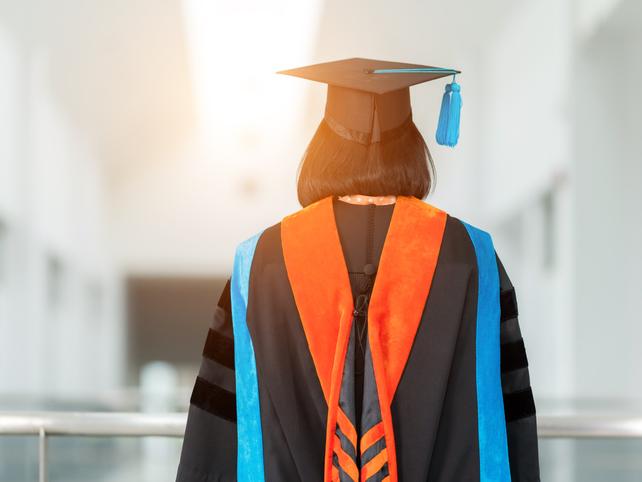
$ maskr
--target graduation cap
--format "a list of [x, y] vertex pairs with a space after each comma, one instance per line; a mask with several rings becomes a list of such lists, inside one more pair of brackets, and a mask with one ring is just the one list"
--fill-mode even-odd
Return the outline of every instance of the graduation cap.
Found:
[[455, 82], [455, 75], [461, 72], [457, 70], [438, 67], [360, 58], [351, 58], [280, 71], [276, 73], [299, 77], [328, 84], [327, 96], [324, 120], [334, 132], [345, 139], [367, 145], [393, 138], [403, 131], [412, 121], [409, 86], [450, 76], [454, 79], [447, 85], [443, 96], [436, 137], [437, 142], [442, 145], [455, 146], [458, 140], [461, 103], [460, 86]]

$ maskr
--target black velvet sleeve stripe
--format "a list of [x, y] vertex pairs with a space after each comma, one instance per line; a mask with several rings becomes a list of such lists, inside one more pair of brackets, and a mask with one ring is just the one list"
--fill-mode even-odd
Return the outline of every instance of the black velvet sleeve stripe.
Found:
[[496, 255], [500, 281], [500, 297], [501, 319], [500, 327], [501, 359], [501, 377], [507, 435], [511, 480], [515, 482], [538, 482], [540, 478], [539, 470], [537, 426], [534, 397], [531, 389], [528, 365], [518, 317], [518, 310], [515, 289], [499, 257]]
[[513, 287], [503, 290], [500, 294], [501, 321], [509, 320], [518, 316], [518, 311], [516, 298], [515, 291]]
[[236, 399], [235, 394], [215, 385], [200, 377], [197, 377], [190, 401], [194, 405], [212, 414], [232, 422], [236, 422]]
[[511, 422], [517, 420], [534, 415], [536, 412], [532, 391], [530, 387], [516, 392], [504, 394], [503, 398], [504, 402], [505, 416], [507, 422]]
[[235, 394], [236, 388], [236, 383], [234, 370], [223, 366], [217, 362], [204, 357], [201, 359], [201, 364], [197, 375], [202, 378], [213, 384], [231, 392]]
[[228, 279], [220, 296], [217, 305], [227, 312], [227, 313], [231, 313], [231, 309], [230, 286], [230, 279]]
[[528, 368], [523, 368], [501, 374], [502, 393], [507, 393], [519, 391], [530, 387], [530, 377]]
[[205, 345], [203, 351], [203, 356], [211, 360], [213, 360], [230, 369], [234, 369], [234, 343], [233, 339], [227, 337], [214, 330], [209, 329]]
[[501, 372], [504, 373], [527, 367], [528, 363], [523, 339], [520, 340], [504, 344], [500, 346], [501, 366]]
[[519, 322], [517, 318], [511, 318], [513, 319], [507, 320], [500, 325], [500, 342], [503, 344], [517, 341], [522, 339], [521, 328], [520, 330]]

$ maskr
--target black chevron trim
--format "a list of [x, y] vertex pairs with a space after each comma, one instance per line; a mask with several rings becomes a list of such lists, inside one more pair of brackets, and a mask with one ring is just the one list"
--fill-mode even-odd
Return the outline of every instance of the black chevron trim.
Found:
[[366, 481], [367, 482], [380, 482], [384, 480], [389, 474], [389, 467], [388, 462], [385, 462], [385, 463], [381, 468], [380, 470], [370, 476]]
[[356, 449], [347, 437], [341, 430], [338, 424], [336, 426], [335, 432], [338, 437], [340, 441], [341, 446], [344, 452], [354, 460], [356, 461]]

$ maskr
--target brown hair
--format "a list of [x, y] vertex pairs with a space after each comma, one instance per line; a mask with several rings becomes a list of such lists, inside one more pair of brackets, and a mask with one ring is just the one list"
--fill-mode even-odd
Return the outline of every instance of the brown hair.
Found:
[[434, 176], [434, 163], [424, 139], [413, 122], [409, 122], [401, 132], [396, 132], [393, 138], [384, 138], [379, 142], [367, 145], [343, 138], [333, 131], [326, 122], [322, 121], [307, 148], [299, 165], [297, 179], [297, 193], [300, 204], [304, 207], [330, 195], [360, 194], [373, 196], [394, 195], [411, 195], [423, 200], [430, 192]]

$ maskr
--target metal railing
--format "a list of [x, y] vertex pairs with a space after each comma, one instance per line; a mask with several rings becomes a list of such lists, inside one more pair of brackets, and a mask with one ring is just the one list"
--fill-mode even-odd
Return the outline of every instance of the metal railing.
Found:
[[[39, 437], [39, 482], [47, 482], [47, 436], [74, 436], [139, 437], [153, 436], [166, 437], [183, 437], [187, 415], [183, 413], [161, 414], [133, 413], [57, 412], [0, 412], [0, 436], [13, 435], [33, 435]], [[583, 415], [538, 415], [538, 436], [544, 438], [599, 439], [615, 438], [619, 439], [642, 438], [642, 417], [581, 414]]]

